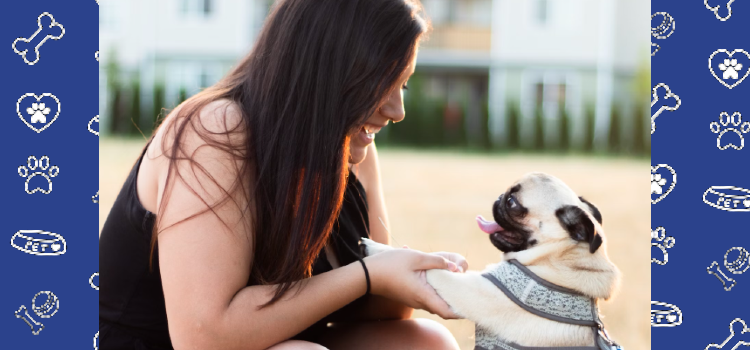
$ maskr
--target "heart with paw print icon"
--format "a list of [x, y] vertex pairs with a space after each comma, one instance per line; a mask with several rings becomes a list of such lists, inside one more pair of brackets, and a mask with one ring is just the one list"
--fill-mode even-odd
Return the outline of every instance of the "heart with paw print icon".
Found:
[[750, 74], [750, 54], [746, 51], [742, 49], [737, 49], [731, 52], [724, 49], [720, 49], [713, 52], [710, 56], [708, 62], [710, 72], [720, 83], [730, 89], [734, 88], [744, 81]]
[[40, 133], [50, 127], [60, 114], [61, 108], [59, 99], [55, 96], [49, 93], [43, 93], [40, 97], [32, 93], [27, 93], [19, 98], [17, 102], [17, 113], [20, 118], [29, 128], [37, 133]]
[[654, 204], [658, 203], [669, 195], [676, 185], [676, 172], [672, 167], [666, 164], [659, 164], [659, 165], [651, 167], [651, 203]]

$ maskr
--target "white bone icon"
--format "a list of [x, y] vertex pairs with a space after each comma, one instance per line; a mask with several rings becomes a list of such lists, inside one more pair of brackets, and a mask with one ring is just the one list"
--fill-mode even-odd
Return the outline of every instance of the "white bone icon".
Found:
[[659, 227], [655, 230], [652, 230], [651, 233], [652, 240], [656, 240], [657, 243], [651, 242], [651, 247], [655, 246], [661, 250], [663, 254], [663, 260], [659, 260], [651, 257], [651, 263], [656, 263], [660, 265], [666, 265], [668, 262], [668, 253], [666, 249], [673, 247], [675, 243], [675, 239], [672, 237], [666, 237], [666, 231], [664, 227]]
[[750, 190], [733, 186], [712, 186], [703, 193], [703, 202], [717, 209], [733, 212], [750, 212]]
[[[750, 61], [750, 55], [745, 50], [739, 49], [730, 52], [723, 49], [718, 49], [711, 54], [708, 61], [708, 64], [710, 72], [721, 84], [731, 89], [735, 87], [745, 80], [750, 73], [750, 69], [737, 62], [737, 60], [732, 58], [735, 53], [743, 53]], [[714, 57], [719, 53], [724, 53], [728, 55], [728, 58], [718, 65], [723, 74], [722, 78], [718, 77], [713, 68], [712, 61]], [[738, 80], [731, 85], [724, 81], [729, 79]], [[739, 72], [744, 69], [744, 76]]]
[[[672, 16], [666, 12], [657, 12], [652, 14], [651, 18], [652, 22], [656, 16], [662, 16], [662, 22], [656, 27], [651, 27], [651, 34], [653, 38], [660, 39], [665, 39], [673, 34], [676, 28], [676, 22]], [[660, 45], [653, 43], [651, 43], [652, 48], [655, 47], [657, 48], [652, 51], [651, 56], [654, 56], [660, 49]]]
[[65, 254], [67, 250], [67, 245], [65, 240], [60, 234], [39, 230], [18, 230], [12, 237], [10, 242], [12, 246], [22, 252], [33, 255], [42, 256], [56, 256]]
[[729, 19], [731, 17], [732, 13], [731, 4], [736, 0], [729, 0], [726, 6], [728, 11], [728, 15], [725, 17], [721, 17], [718, 13], [718, 12], [721, 7], [721, 5], [719, 5], [712, 7], [708, 4], [708, 0], [704, 0], [704, 4], [706, 8], [714, 13], [717, 19], [721, 21], [725, 21]]
[[652, 308], [651, 311], [651, 327], [674, 327], [680, 325], [682, 322], [682, 312], [677, 306], [659, 301], [651, 301]]
[[[51, 178], [56, 177], [59, 173], [59, 167], [55, 166], [50, 166], [50, 161], [48, 156], [44, 156], [38, 160], [33, 155], [28, 157], [27, 162], [28, 168], [25, 166], [18, 166], [18, 175], [26, 179], [25, 186], [25, 190], [28, 194], [32, 194], [38, 191], [42, 192], [44, 194], [49, 194], [52, 190], [52, 185]], [[37, 187], [30, 191], [29, 188], [29, 183], [31, 179], [38, 175], [44, 177], [48, 183], [48, 188], [47, 190]], [[33, 171], [38, 168], [45, 172], [49, 169], [48, 175], [38, 171], [31, 173]], [[46, 159], [46, 166], [44, 163]], [[31, 164], [33, 159], [33, 165]]]
[[[714, 133], [719, 134], [717, 138], [717, 148], [720, 150], [725, 150], [730, 147], [734, 148], [736, 150], [740, 150], [744, 148], [744, 138], [743, 134], [750, 132], [750, 122], [746, 121], [742, 124], [742, 115], [738, 112], [734, 112], [731, 116], [726, 112], [722, 112], [720, 115], [719, 122], [710, 122], [710, 130]], [[731, 143], [721, 147], [721, 139], [724, 134], [730, 131], [736, 133], [740, 138], [741, 143], [739, 147]], [[721, 130], [722, 126], [726, 127], [731, 125], [735, 127], [729, 127]]]
[[[25, 124], [35, 132], [40, 133], [46, 129], [57, 119], [60, 114], [61, 109], [61, 105], [59, 100], [56, 96], [49, 93], [44, 93], [40, 96], [38, 96], [33, 93], [26, 93], [18, 99], [16, 108], [18, 116]], [[47, 117], [49, 116], [50, 110], [45, 104], [40, 102], [43, 97], [51, 97], [57, 104], [56, 112], [48, 122]], [[30, 121], [27, 121], [23, 114], [22, 114], [20, 106], [23, 100], [29, 97], [34, 97], [38, 103], [34, 103], [24, 111], [30, 116]], [[44, 124], [41, 128], [37, 128], [33, 124], [40, 123]]]
[[[655, 199], [651, 199], [651, 203], [655, 204], [659, 202], [665, 198], [673, 190], [676, 185], [676, 171], [670, 166], [666, 164], [660, 164], [655, 167], [653, 165], [651, 168], [651, 194], [659, 194], [660, 196]], [[667, 191], [663, 191], [663, 188], [666, 184], [666, 179], [662, 178], [660, 174], [656, 173], [657, 169], [658, 170], [662, 168], [667, 169], [672, 175], [672, 181]]]
[[26, 324], [30, 326], [33, 335], [37, 335], [44, 329], [44, 325], [38, 322], [30, 315], [29, 315], [28, 311], [23, 304], [15, 313], [16, 318], [22, 319]]
[[89, 121], [87, 127], [89, 132], [90, 132], [98, 136], [99, 136], [99, 132], [93, 129], [92, 126], [92, 125], [94, 122], [99, 123], [99, 115], [97, 115]]
[[[39, 49], [48, 39], [59, 40], [64, 36], [65, 32], [63, 25], [55, 21], [54, 16], [47, 12], [43, 12], [37, 19], [38, 29], [29, 39], [18, 37], [13, 43], [12, 47], [15, 53], [21, 55], [24, 61], [29, 65], [34, 65], [39, 61], [40, 57]], [[59, 27], [60, 29], [60, 34], [56, 36], [51, 34], [47, 34], [42, 38], [37, 36], [45, 29], [41, 21], [44, 16], [50, 17], [51, 23], [48, 28]], [[41, 40], [34, 46], [35, 60], [30, 62], [27, 57], [29, 48], [19, 51], [18, 47], [17, 47], [20, 42], [31, 44], [37, 40]]]
[[[742, 319], [736, 318], [729, 324], [730, 334], [721, 344], [717, 344], [713, 343], [708, 345], [704, 350], [707, 350], [711, 348], [719, 349], [723, 349], [727, 345], [735, 345], [727, 350], [737, 350], [741, 345], [750, 346], [750, 330]], [[735, 329], [737, 326], [741, 326], [739, 330], [738, 329], [739, 335], [735, 333]], [[737, 339], [734, 338], [738, 335]], [[748, 335], [742, 335], [747, 333]]]
[[[732, 247], [725, 253], [724, 260], [724, 265], [727, 270], [733, 274], [742, 274], [747, 271], [750, 266], [750, 254], [747, 250], [742, 247]], [[739, 252], [739, 256], [731, 263], [728, 261], [728, 257], [731, 252], [735, 250]]]
[[719, 264], [714, 260], [711, 265], [707, 269], [707, 273], [713, 275], [722, 282], [725, 291], [730, 291], [736, 285], [736, 281], [729, 277], [719, 268]]
[[674, 98], [675, 102], [673, 106], [662, 105], [651, 117], [651, 134], [654, 133], [656, 128], [655, 123], [655, 119], [665, 110], [670, 111], [674, 111], [678, 109], [681, 105], [681, 101], [678, 95], [673, 94], [669, 86], [663, 83], [660, 83], [652, 88], [652, 93], [651, 108], [660, 100], [658, 93], [659, 88], [664, 88], [666, 92], [665, 99]]

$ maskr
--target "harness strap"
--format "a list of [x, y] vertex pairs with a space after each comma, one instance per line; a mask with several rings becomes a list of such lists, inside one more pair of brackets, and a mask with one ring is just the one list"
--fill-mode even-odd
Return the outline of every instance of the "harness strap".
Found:
[[526, 311], [543, 318], [558, 322], [588, 327], [592, 329], [595, 346], [557, 347], [529, 347], [516, 344], [503, 342], [477, 325], [475, 350], [617, 350], [621, 348], [610, 339], [598, 315], [598, 308], [596, 299], [590, 298], [577, 291], [553, 284], [538, 276], [514, 259], [499, 265], [497, 268], [482, 274], [505, 294], [511, 300]]

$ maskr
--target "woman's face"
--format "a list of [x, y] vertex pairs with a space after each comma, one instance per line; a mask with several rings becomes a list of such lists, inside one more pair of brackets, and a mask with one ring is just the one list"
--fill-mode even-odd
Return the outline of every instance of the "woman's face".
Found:
[[406, 84], [408, 80], [414, 72], [416, 61], [416, 53], [414, 58], [410, 64], [399, 79], [400, 88], [395, 90], [370, 118], [367, 119], [363, 127], [350, 138], [350, 153], [349, 164], [357, 164], [363, 161], [367, 154], [367, 147], [373, 142], [377, 133], [391, 121], [395, 123], [404, 120], [405, 114], [403, 104], [403, 90], [406, 89]]

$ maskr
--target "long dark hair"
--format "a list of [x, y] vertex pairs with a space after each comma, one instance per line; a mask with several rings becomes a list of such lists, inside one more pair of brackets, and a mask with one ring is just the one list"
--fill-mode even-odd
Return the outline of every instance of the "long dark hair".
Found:
[[[203, 130], [201, 137], [210, 146], [221, 149], [245, 164], [234, 187], [226, 192], [225, 200], [240, 205], [229, 193], [239, 191], [246, 193], [254, 208], [250, 212], [254, 256], [248, 285], [279, 284], [274, 295], [263, 307], [278, 300], [298, 281], [310, 276], [313, 262], [325, 244], [341, 207], [346, 182], [349, 139], [399, 85], [399, 79], [414, 58], [419, 41], [429, 29], [429, 23], [423, 18], [420, 0], [281, 0], [276, 3], [265, 24], [252, 51], [220, 82], [187, 100], [176, 113], [174, 119], [185, 121], [170, 123], [175, 136], [162, 146], [170, 162], [166, 190], [174, 174], [183, 179], [174, 163], [186, 160], [195, 168], [206, 173], [180, 146], [187, 126], [199, 131], [197, 113], [209, 103], [222, 99], [232, 100], [241, 110], [246, 142], [241, 153], [235, 145], [220, 142]], [[166, 203], [161, 204], [150, 247], [152, 254], [160, 231], [158, 219], [162, 216]], [[219, 203], [210, 204], [204, 199], [207, 209], [181, 221], [212, 211]]]

